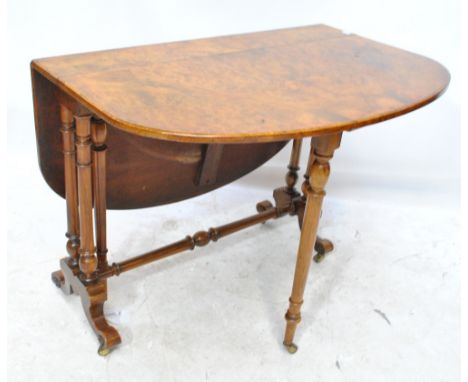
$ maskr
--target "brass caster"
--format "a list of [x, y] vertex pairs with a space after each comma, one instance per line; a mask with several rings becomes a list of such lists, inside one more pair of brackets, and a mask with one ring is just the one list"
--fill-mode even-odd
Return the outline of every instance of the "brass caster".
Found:
[[313, 260], [317, 263], [318, 263], [322, 262], [325, 257], [325, 254], [319, 253], [317, 253], [313, 258]]
[[106, 346], [105, 342], [102, 337], [99, 337], [100, 346], [99, 346], [98, 350], [98, 354], [103, 357], [107, 356], [111, 351], [112, 349]]
[[333, 243], [329, 240], [327, 239], [317, 238], [315, 243], [314, 248], [318, 253], [325, 254], [332, 251], [334, 248], [334, 247]]
[[106, 356], [110, 353], [111, 349], [107, 348], [101, 348], [101, 346], [98, 350], [98, 354], [101, 356], [105, 357]]
[[264, 200], [264, 201], [257, 203], [256, 208], [257, 212], [263, 212], [270, 209], [274, 208], [271, 202], [267, 200]]
[[313, 258], [316, 263], [320, 263], [325, 257], [326, 254], [330, 252], [334, 249], [333, 243], [329, 240], [327, 239], [317, 238], [315, 243], [314, 248], [317, 253]]
[[298, 349], [298, 346], [296, 344], [292, 343], [288, 345], [286, 344], [284, 344], [284, 345], [289, 353], [292, 354], [296, 353]]

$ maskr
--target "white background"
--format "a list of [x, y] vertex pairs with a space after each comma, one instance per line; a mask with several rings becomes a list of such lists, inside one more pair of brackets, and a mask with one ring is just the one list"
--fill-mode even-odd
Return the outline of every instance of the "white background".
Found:
[[[140, 369], [139, 380], [154, 380], [155, 376], [172, 380], [249, 380], [253, 376], [258, 380], [310, 380], [314, 376], [319, 380], [456, 380], [458, 371], [458, 236], [460, 129], [459, 4], [455, 1], [171, 1], [34, 1], [16, 0], [9, 3], [8, 147], [11, 171], [9, 181], [9, 290], [9, 339], [11, 380], [46, 380], [49, 375], [69, 380], [110, 375], [114, 381], [129, 377], [125, 365]], [[244, 281], [257, 277], [237, 261], [236, 252], [246, 247], [254, 252], [271, 251], [298, 237], [283, 234], [296, 228], [293, 223], [280, 223], [267, 236], [260, 230], [219, 244], [200, 259], [212, 262], [205, 270], [199, 260], [168, 260], [166, 268], [155, 267], [115, 281], [109, 308], [124, 336], [124, 345], [106, 361], [96, 360], [94, 339], [80, 315], [80, 303], [67, 300], [51, 288], [48, 276], [62, 254], [65, 221], [63, 203], [41, 180], [36, 160], [29, 71], [30, 59], [62, 54], [313, 24], [322, 23], [431, 57], [445, 65], [453, 76], [450, 86], [441, 99], [409, 115], [344, 135], [341, 147], [333, 161], [327, 202], [321, 227], [337, 243], [336, 258], [331, 257], [313, 274], [306, 290], [311, 300], [305, 304], [299, 352], [291, 362], [279, 349], [283, 317], [290, 285], [291, 263], [271, 262], [269, 276], [257, 285]], [[142, 228], [141, 221], [175, 240], [201, 228], [247, 214], [255, 202], [268, 196], [271, 188], [281, 182], [289, 153], [287, 148], [263, 168], [219, 192], [183, 203], [174, 213], [173, 206], [124, 213], [110, 212], [110, 253], [120, 260], [129, 255], [122, 249], [129, 245], [133, 255], [162, 244], [150, 234], [152, 228]], [[224, 282], [216, 287], [207, 282], [214, 270], [227, 273], [224, 279], [244, 282], [247, 289], [230, 291]], [[375, 309], [386, 312], [395, 331], [370, 321]], [[86, 360], [92, 370], [77, 369], [66, 349], [72, 349], [80, 361]], [[270, 260], [246, 254], [241, 260], [253, 268]], [[172, 331], [185, 334], [172, 344], [164, 335]], [[202, 316], [196, 323], [179, 317], [183, 313]], [[227, 338], [211, 337], [209, 329], [226, 333]], [[200, 309], [181, 303], [187, 299], [199, 301]], [[174, 293], [167, 307], [162, 301], [169, 292]], [[265, 238], [267, 242], [259, 248], [255, 237]], [[212, 259], [222, 247], [222, 260]], [[122, 229], [130, 222], [135, 225], [131, 231]], [[191, 222], [193, 213], [204, 217]], [[250, 293], [252, 301], [238, 297]], [[69, 368], [65, 378], [60, 365]], [[197, 331], [206, 334], [202, 340], [196, 336]], [[222, 305], [229, 299], [236, 307]], [[230, 346], [223, 342], [235, 336]], [[186, 278], [180, 285], [171, 281]], [[228, 293], [211, 293], [217, 288]], [[218, 315], [209, 311], [216, 305]], [[148, 289], [153, 297], [145, 299]], [[231, 330], [219, 324], [221, 319]], [[232, 215], [221, 207], [232, 209]]]

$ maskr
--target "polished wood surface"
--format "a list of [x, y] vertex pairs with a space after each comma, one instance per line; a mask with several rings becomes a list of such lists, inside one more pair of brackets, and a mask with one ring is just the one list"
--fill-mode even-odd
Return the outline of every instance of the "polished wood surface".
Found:
[[188, 42], [155, 45], [34, 60], [31, 68], [39, 72], [98, 116], [117, 128], [139, 135], [172, 141], [206, 143], [225, 143], [277, 141], [348, 130], [385, 120], [418, 108], [435, 99], [447, 86], [450, 76], [444, 67], [428, 58], [353, 35], [348, 35], [328, 26], [320, 25], [267, 32], [205, 39]]

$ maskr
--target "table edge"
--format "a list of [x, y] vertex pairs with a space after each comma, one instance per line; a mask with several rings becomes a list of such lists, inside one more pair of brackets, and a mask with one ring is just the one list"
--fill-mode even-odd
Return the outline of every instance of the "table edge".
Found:
[[400, 109], [380, 114], [372, 115], [367, 118], [314, 127], [304, 128], [300, 130], [286, 133], [255, 133], [249, 134], [243, 133], [226, 136], [222, 136], [211, 134], [194, 134], [183, 132], [169, 131], [141, 125], [122, 120], [96, 107], [70, 88], [59, 79], [53, 76], [38, 64], [41, 59], [31, 61], [30, 65], [31, 69], [36, 71], [45, 77], [63, 91], [75, 99], [98, 117], [115, 127], [129, 133], [149, 138], [186, 143], [220, 143], [224, 144], [269, 142], [280, 141], [330, 134], [342, 131], [349, 131], [388, 120], [411, 112], [425, 106], [439, 98], [447, 90], [451, 77], [449, 71], [440, 63], [428, 57], [410, 52], [411, 53], [422, 57], [438, 66], [445, 76], [446, 80], [441, 87], [428, 97]]

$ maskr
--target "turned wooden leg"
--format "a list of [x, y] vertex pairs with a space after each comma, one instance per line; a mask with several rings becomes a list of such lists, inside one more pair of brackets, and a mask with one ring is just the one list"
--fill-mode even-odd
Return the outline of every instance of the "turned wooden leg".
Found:
[[76, 134], [77, 138], [76, 147], [77, 155], [78, 177], [79, 212], [80, 218], [80, 235], [79, 266], [81, 273], [82, 281], [89, 282], [93, 280], [97, 267], [97, 259], [95, 254], [92, 211], [93, 207], [92, 196], [92, 169], [91, 146], [91, 115], [84, 116], [76, 116]]
[[[62, 141], [64, 160], [64, 169], [65, 191], [67, 218], [67, 229], [66, 236], [68, 240], [66, 245], [67, 251], [70, 257], [69, 260], [70, 266], [74, 267], [78, 266], [79, 254], [79, 222], [78, 209], [77, 186], [76, 163], [75, 138], [75, 131], [73, 123], [73, 115], [69, 109], [61, 105], [60, 110]], [[72, 294], [72, 289], [69, 283], [65, 278], [61, 270], [52, 273], [52, 279], [56, 286], [61, 288], [67, 294]]]
[[[326, 254], [334, 250], [334, 246], [332, 241], [317, 236], [314, 247], [314, 249], [317, 253], [313, 258], [316, 263], [320, 262], [324, 259]], [[295, 207], [296, 212], [300, 229], [302, 229], [302, 225], [305, 208], [306, 195], [304, 195], [301, 201], [297, 201]], [[315, 158], [313, 152], [311, 152], [308, 162], [307, 169], [304, 175], [305, 182], [309, 182], [310, 175], [310, 170]]]
[[284, 344], [290, 353], [294, 353], [298, 348], [293, 342], [296, 328], [301, 319], [300, 309], [303, 302], [303, 296], [313, 251], [322, 204], [325, 193], [324, 188], [329, 176], [329, 161], [332, 157], [334, 152], [339, 146], [341, 138], [341, 133], [317, 137], [312, 138], [311, 153], [310, 155], [314, 157], [313, 161], [309, 161], [310, 165], [308, 169], [308, 179], [305, 180], [302, 187], [304, 195], [306, 195], [306, 201], [300, 239], [293, 284], [289, 307], [285, 317], [287, 322], [284, 340]]
[[96, 247], [98, 264], [98, 269], [102, 270], [106, 269], [108, 265], [107, 260], [106, 219], [106, 153], [107, 147], [105, 143], [107, 135], [107, 130], [105, 122], [101, 120], [93, 120], [92, 124], [93, 158], [93, 176], [94, 194]]
[[290, 194], [299, 195], [295, 188], [296, 183], [297, 183], [299, 167], [299, 163], [302, 143], [302, 139], [293, 139], [293, 145], [291, 153], [290, 160], [288, 167], [288, 172], [285, 179], [286, 180], [287, 190]]
[[[300, 202], [296, 203], [296, 211], [298, 219], [298, 223], [301, 230], [302, 226], [305, 208], [306, 200], [307, 195], [303, 194]], [[314, 155], [313, 150], [311, 150], [309, 156], [306, 170], [304, 174], [304, 183], [308, 183], [309, 181], [311, 168], [315, 158]]]
[[[96, 238], [101, 267], [107, 266], [106, 255], [106, 223], [105, 152], [106, 126], [102, 121], [93, 121], [90, 116], [75, 117], [76, 123], [78, 179], [78, 186], [81, 238], [80, 243], [79, 278], [74, 278], [75, 283], [74, 287], [80, 295], [85, 313], [92, 327], [98, 336], [100, 342], [100, 346], [98, 351], [100, 355], [107, 355], [112, 348], [119, 344], [121, 340], [117, 330], [108, 324], [104, 315], [103, 307], [107, 297], [107, 280], [95, 278], [98, 262], [95, 252], [93, 232], [93, 218], [92, 214], [93, 206], [92, 198], [94, 184], [94, 192], [96, 227]], [[93, 152], [94, 164], [92, 163], [91, 146], [91, 135], [93, 142]]]

